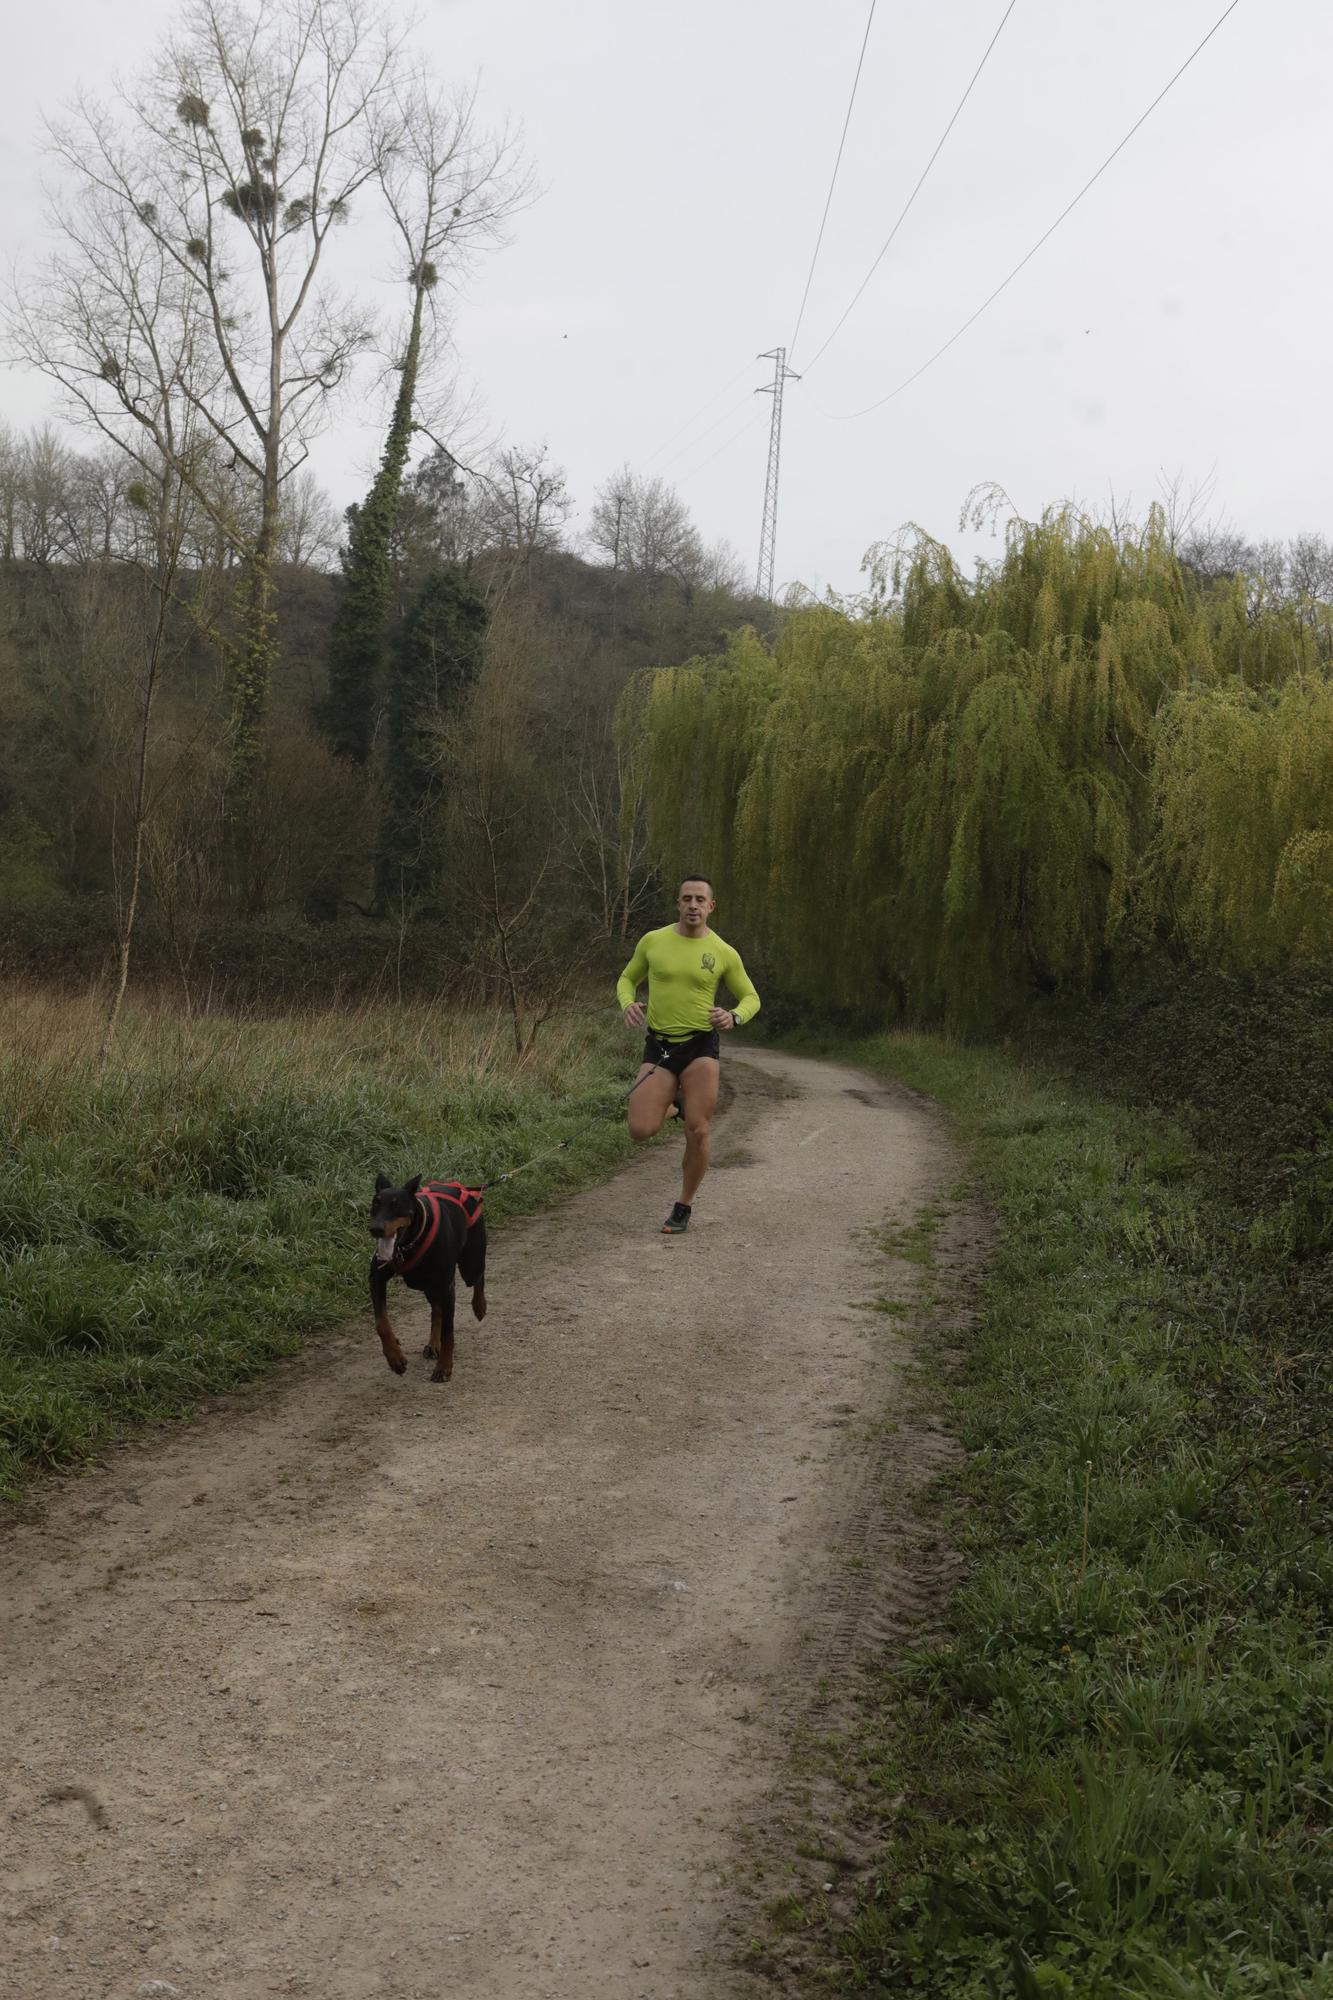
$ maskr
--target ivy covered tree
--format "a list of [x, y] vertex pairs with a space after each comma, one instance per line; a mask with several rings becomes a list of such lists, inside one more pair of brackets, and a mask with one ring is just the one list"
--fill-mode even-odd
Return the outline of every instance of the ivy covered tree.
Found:
[[[364, 503], [349, 513], [348, 536], [342, 555], [344, 585], [330, 637], [328, 664], [328, 691], [323, 711], [325, 730], [334, 753], [364, 766], [370, 758], [375, 715], [379, 700], [386, 618], [393, 586], [392, 542], [404, 469], [411, 443], [413, 407], [420, 351], [422, 311], [429, 284], [424, 277], [416, 282], [407, 348], [400, 363], [399, 385], [380, 467]], [[431, 266], [429, 286], [436, 280]]]
[[397, 386], [380, 467], [365, 501], [349, 515], [349, 534], [343, 555], [344, 587], [331, 637], [325, 729], [335, 753], [362, 765], [369, 761], [394, 581], [394, 543], [407, 462], [418, 424], [419, 404], [431, 350], [437, 288], [445, 275], [456, 278], [480, 243], [495, 238], [527, 187], [509, 135], [487, 136], [477, 132], [473, 95], [447, 100], [418, 87], [395, 95], [395, 115], [383, 126], [375, 151], [376, 175], [402, 248], [410, 304], [404, 341], [396, 362]]
[[377, 904], [382, 909], [417, 909], [430, 903], [439, 885], [450, 726], [480, 673], [487, 622], [487, 605], [462, 570], [441, 568], [430, 574], [406, 617], [391, 659], [386, 702], [384, 798], [376, 876]]
[[465, 482], [452, 455], [440, 446], [415, 466], [404, 483], [397, 520], [397, 555], [405, 585], [417, 584], [431, 567], [464, 564], [486, 545], [483, 502], [476, 482]]

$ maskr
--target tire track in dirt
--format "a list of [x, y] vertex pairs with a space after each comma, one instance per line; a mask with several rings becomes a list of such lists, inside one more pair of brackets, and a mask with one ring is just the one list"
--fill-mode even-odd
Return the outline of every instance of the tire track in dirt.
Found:
[[[853, 1460], [848, 1511], [831, 1556], [834, 1582], [798, 1637], [800, 1668], [782, 1727], [788, 1750], [782, 1774], [744, 1832], [753, 1915], [734, 1934], [734, 1953], [751, 1976], [747, 1996], [810, 1995], [827, 1990], [830, 1938], [854, 1917], [861, 1894], [883, 1865], [888, 1823], [903, 1801], [890, 1799], [865, 1741], [866, 1717], [884, 1701], [878, 1676], [903, 1652], [941, 1637], [950, 1597], [963, 1572], [963, 1560], [942, 1534], [936, 1511], [921, 1503], [933, 1482], [962, 1463], [961, 1447], [934, 1415], [935, 1373], [958, 1364], [995, 1226], [977, 1186], [965, 1180], [942, 1185], [930, 1202], [930, 1254], [925, 1266], [892, 1254], [898, 1232], [918, 1221], [920, 1204], [891, 1216], [880, 1293], [868, 1310], [890, 1309], [900, 1338], [886, 1405], [865, 1421], [866, 1450]], [[910, 1335], [913, 1353], [903, 1353], [901, 1335]], [[904, 1089], [895, 1096], [930, 1102]]]
[[[771, 1813], [799, 1716], [837, 1701], [867, 1650], [928, 1617], [944, 1586], [904, 1525], [904, 1499], [951, 1447], [918, 1419], [890, 1434], [881, 1421], [902, 1382], [903, 1342], [893, 1318], [864, 1307], [890, 1283], [877, 1233], [949, 1185], [957, 1166], [930, 1107], [846, 1069], [763, 1052], [730, 1061], [731, 1098], [690, 1235], [655, 1234], [675, 1187], [676, 1147], [653, 1149], [611, 1182], [497, 1236], [485, 1326], [462, 1319], [454, 1383], [440, 1389], [417, 1359], [401, 1382], [384, 1368], [368, 1318], [254, 1388], [80, 1480], [59, 1481], [0, 1547], [5, 1805], [1, 1894], [11, 1989], [29, 2000], [128, 2000], [164, 1980], [187, 2000], [252, 2000], [273, 1993], [347, 2000], [707, 2000], [745, 1990], [732, 1950], [745, 1903], [745, 1842]], [[408, 1352], [423, 1345], [422, 1314], [394, 1299]]]

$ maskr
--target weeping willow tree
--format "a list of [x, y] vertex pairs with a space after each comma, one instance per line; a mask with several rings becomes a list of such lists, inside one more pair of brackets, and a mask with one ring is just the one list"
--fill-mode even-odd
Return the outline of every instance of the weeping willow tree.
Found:
[[1064, 510], [1009, 528], [1002, 559], [967, 581], [942, 545], [918, 533], [874, 554], [889, 609], [863, 618], [823, 606], [793, 615], [772, 651], [747, 631], [720, 657], [651, 676], [639, 704], [651, 843], [668, 874], [706, 857], [724, 910], [778, 985], [810, 1004], [969, 1026], [990, 1023], [1034, 992], [1079, 995], [1105, 988], [1124, 957], [1147, 950], [1226, 955], [1246, 965], [1330, 950], [1333, 907], [1333, 697], [1318, 665], [1312, 633], [1290, 609], [1254, 610], [1242, 579], [1204, 589], [1176, 558], [1160, 513], [1130, 540]]
[[1164, 713], [1161, 740], [1153, 768], [1158, 838], [1151, 860], [1149, 909], [1171, 912], [1193, 955], [1261, 971], [1328, 954], [1333, 934], [1333, 688], [1326, 679], [1300, 675], [1274, 690], [1239, 686], [1182, 693]]

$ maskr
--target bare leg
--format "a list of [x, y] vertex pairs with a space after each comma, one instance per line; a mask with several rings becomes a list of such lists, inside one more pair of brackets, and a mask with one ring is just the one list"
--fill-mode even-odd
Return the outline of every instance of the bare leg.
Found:
[[636, 1085], [629, 1097], [627, 1109], [629, 1136], [637, 1142], [641, 1142], [656, 1135], [662, 1127], [675, 1096], [678, 1081], [667, 1069], [645, 1064], [641, 1067]]
[[716, 1109], [720, 1078], [720, 1063], [715, 1058], [699, 1057], [687, 1066], [681, 1078], [686, 1136], [681, 1198], [682, 1205], [691, 1206], [709, 1164], [711, 1121]]

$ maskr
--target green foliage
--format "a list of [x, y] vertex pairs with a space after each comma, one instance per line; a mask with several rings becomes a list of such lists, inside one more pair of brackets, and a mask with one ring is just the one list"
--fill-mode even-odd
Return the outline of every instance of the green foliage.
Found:
[[1326, 678], [1300, 676], [1273, 690], [1237, 685], [1201, 693], [1191, 688], [1176, 699], [1165, 719], [1153, 771], [1159, 844], [1158, 875], [1175, 906], [1193, 958], [1254, 968], [1288, 965], [1326, 954], [1333, 929], [1333, 685]]
[[1286, 1259], [1252, 1237], [1251, 1212], [1217, 1193], [1217, 1162], [1162, 1120], [996, 1054], [903, 1037], [862, 1046], [856, 1055], [951, 1105], [997, 1209], [1000, 1232], [962, 1364], [932, 1385], [970, 1456], [934, 1499], [967, 1563], [942, 1640], [884, 1663], [860, 1727], [840, 1750], [862, 1787], [866, 1820], [883, 1804], [881, 1860], [843, 1926], [823, 1933], [835, 1990], [916, 2000], [1142, 2000], [1333, 1996], [1333, 1667], [1332, 1499], [1322, 1385], [1329, 1358], [1328, 1282], [1293, 1295]]
[[429, 575], [404, 622], [395, 650], [386, 703], [386, 758], [383, 814], [377, 871], [377, 895], [382, 905], [415, 905], [431, 896], [439, 877], [447, 746], [443, 727], [458, 710], [479, 673], [488, 619], [487, 605], [461, 570], [440, 568]]
[[380, 466], [366, 500], [349, 519], [349, 539], [343, 556], [344, 584], [331, 635], [328, 662], [328, 691], [321, 718], [334, 753], [362, 765], [368, 763], [380, 689], [388, 612], [393, 584], [392, 548], [405, 468], [411, 442], [425, 298], [429, 288], [420, 273], [415, 279], [412, 320], [392, 416]]
[[892, 554], [880, 578], [897, 592], [890, 609], [856, 619], [828, 606], [794, 614], [771, 650], [750, 633], [733, 636], [724, 654], [653, 676], [642, 703], [652, 843], [668, 874], [701, 852], [717, 874], [725, 912], [785, 988], [807, 1004], [972, 1027], [997, 1020], [1036, 991], [1073, 997], [1103, 990], [1124, 961], [1146, 948], [1273, 968], [1328, 954], [1333, 940], [1333, 691], [1319, 662], [1319, 637], [1291, 606], [1248, 608], [1241, 582], [1201, 586], [1176, 558], [1157, 514], [1139, 539], [1118, 538], [1066, 511], [1011, 528], [1002, 560], [968, 585], [940, 545], [919, 536]]
[[1038, 1031], [1048, 1047], [1053, 1044], [1082, 1071], [1155, 1107], [1170, 1107], [1216, 1161], [1224, 1188], [1250, 1213], [1249, 1232], [1273, 1254], [1289, 1256], [1288, 1292], [1322, 1283], [1316, 1259], [1333, 1245], [1333, 965], [1309, 965], [1273, 978], [1203, 969], [1182, 971], [1168, 981], [1147, 977], [1148, 967], [1102, 1003], [1059, 1018], [1041, 1018]]
[[[202, 1394], [230, 1386], [296, 1349], [307, 1334], [364, 1310], [367, 1257], [366, 1213], [376, 1171], [450, 1173], [483, 1180], [572, 1135], [575, 1144], [487, 1199], [496, 1225], [603, 1170], [624, 1151], [623, 1119], [597, 1116], [617, 1103], [620, 1040], [586, 1016], [554, 1020], [534, 1054], [517, 1065], [501, 1022], [429, 1006], [265, 1018], [126, 1013], [113, 1065], [97, 1064], [97, 1010], [91, 1003], [7, 992], [0, 1022], [0, 1118], [11, 1138], [0, 1161], [0, 1493], [14, 1493], [30, 1469], [88, 1457], [130, 1423], [181, 1411]], [[379, 1358], [372, 1334], [366, 1366]]]
[[229, 803], [239, 850], [243, 852], [246, 841], [262, 831], [253, 824], [252, 809], [262, 756], [264, 725], [278, 649], [278, 627], [271, 551], [261, 544], [251, 550], [247, 562], [241, 630], [231, 655], [231, 689]]
[[20, 807], [0, 815], [0, 905], [8, 912], [38, 909], [61, 893], [51, 840]]

